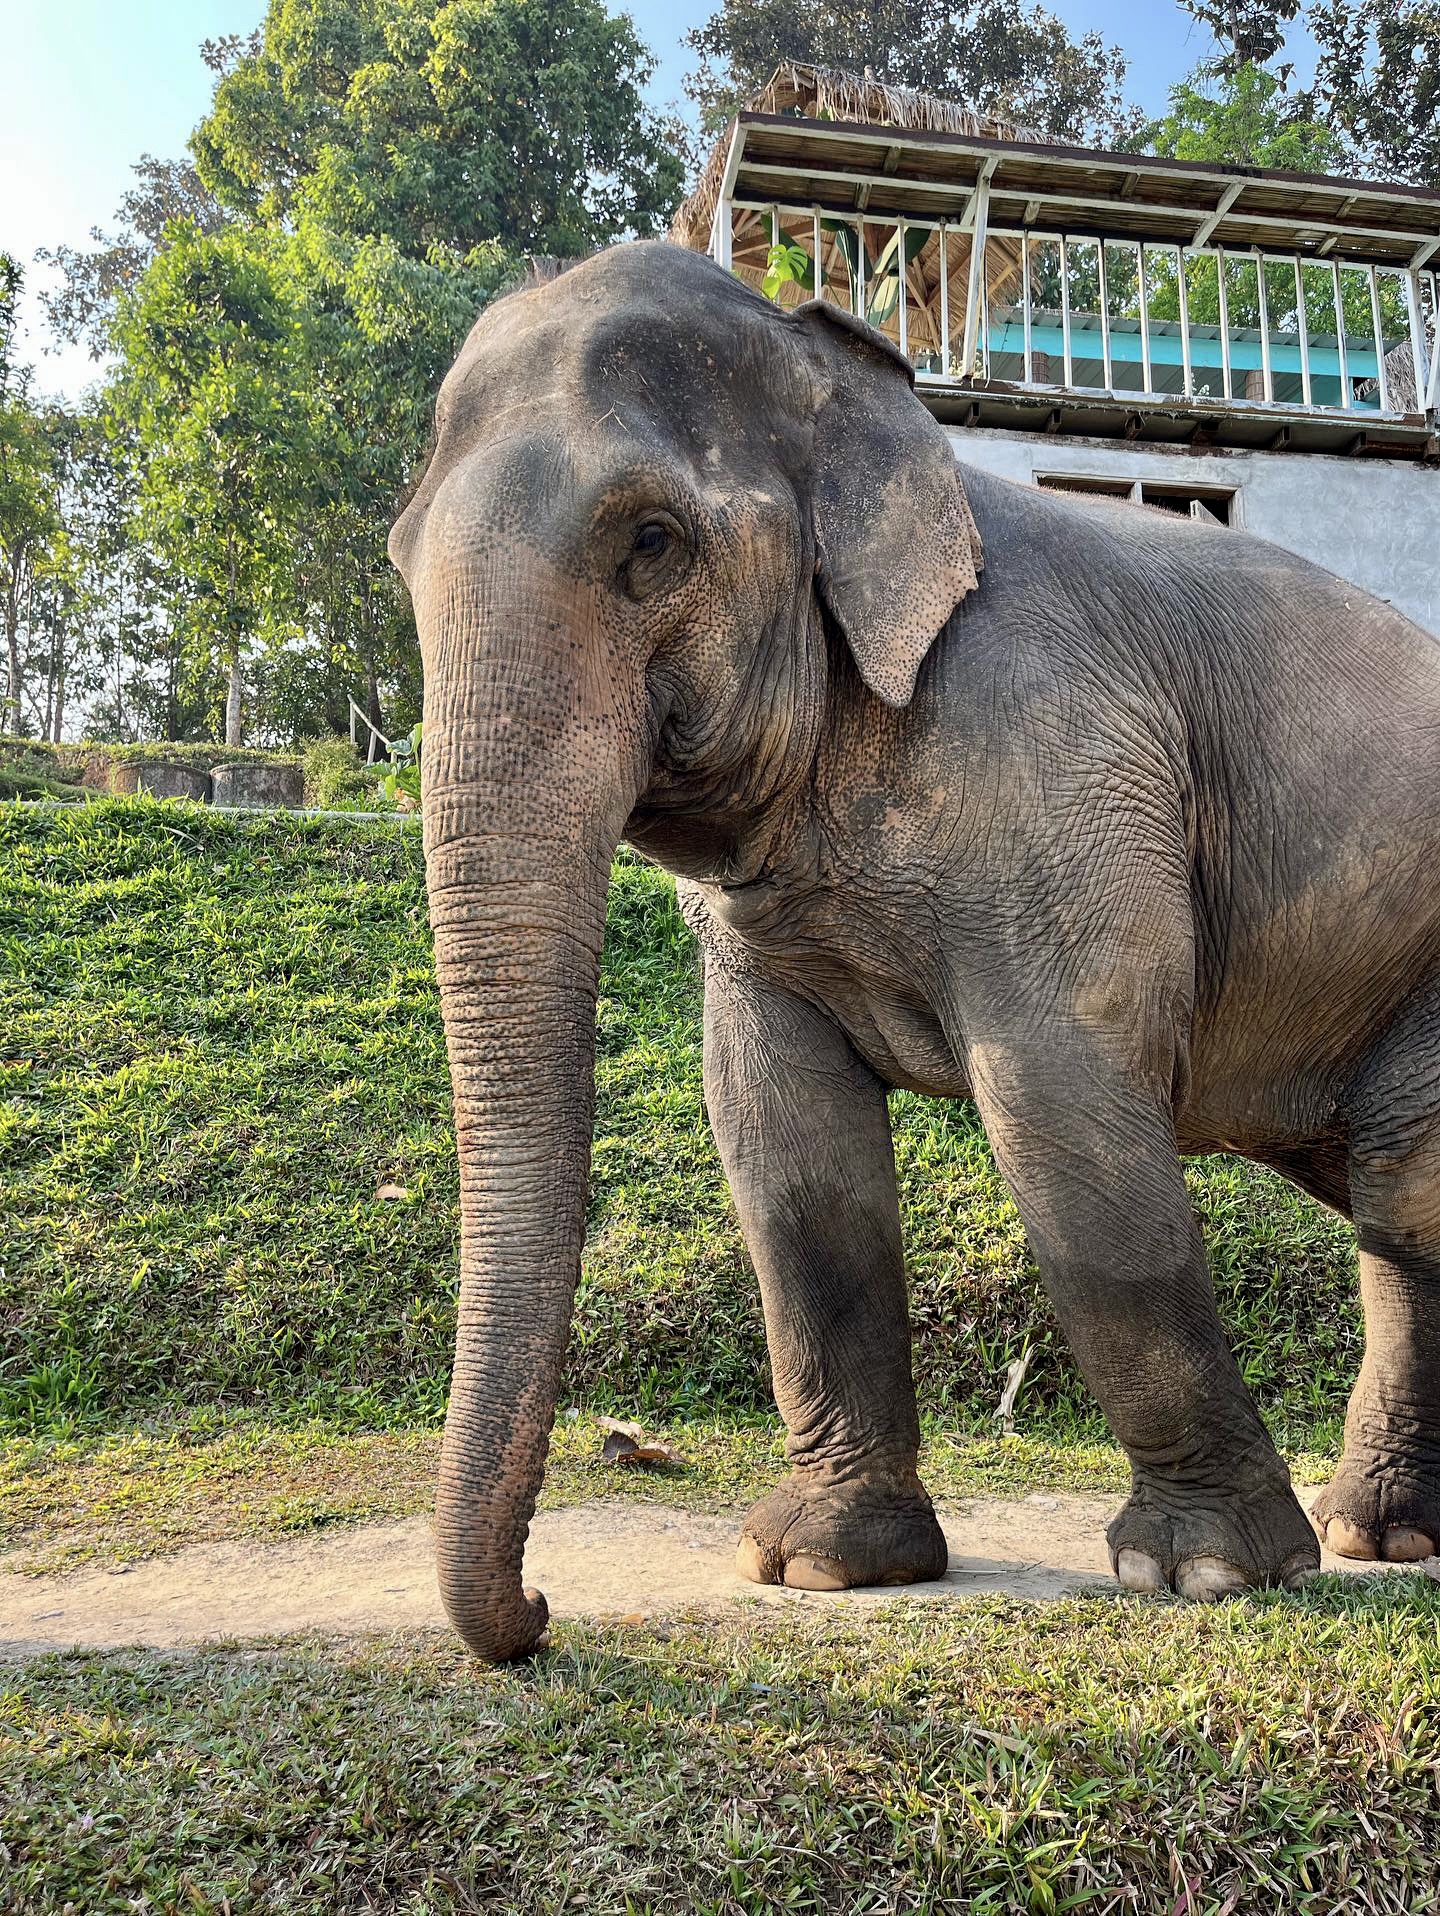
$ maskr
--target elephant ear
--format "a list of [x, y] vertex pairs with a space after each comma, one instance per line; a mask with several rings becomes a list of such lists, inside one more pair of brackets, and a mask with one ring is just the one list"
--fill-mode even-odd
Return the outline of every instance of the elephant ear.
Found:
[[814, 432], [813, 501], [819, 582], [824, 602], [844, 635], [867, 686], [890, 707], [909, 704], [921, 663], [956, 606], [976, 586], [983, 561], [980, 540], [947, 435], [914, 395], [914, 370], [899, 349], [880, 332], [827, 301], [815, 300], [793, 309], [792, 320], [806, 330], [821, 364], [821, 399]]

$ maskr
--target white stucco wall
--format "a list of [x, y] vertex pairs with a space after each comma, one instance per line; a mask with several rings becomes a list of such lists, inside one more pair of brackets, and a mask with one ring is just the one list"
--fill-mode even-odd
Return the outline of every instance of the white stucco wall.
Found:
[[1071, 474], [1236, 491], [1240, 498], [1236, 520], [1245, 530], [1271, 540], [1370, 590], [1440, 636], [1440, 470], [1409, 461], [1383, 461], [1377, 458], [1216, 449], [1196, 454], [1142, 443], [1006, 432], [982, 427], [949, 431], [958, 458], [1016, 481], [1033, 484], [1037, 474]]

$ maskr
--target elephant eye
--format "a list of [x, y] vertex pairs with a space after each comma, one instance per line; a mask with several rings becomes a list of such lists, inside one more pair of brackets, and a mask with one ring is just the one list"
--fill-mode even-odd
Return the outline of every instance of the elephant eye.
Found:
[[661, 522], [651, 520], [642, 525], [636, 533], [633, 544], [633, 555], [653, 560], [663, 555], [671, 543], [672, 534], [668, 526]]
[[653, 597], [672, 588], [683, 573], [688, 544], [684, 529], [670, 514], [657, 511], [639, 522], [632, 532], [628, 549], [619, 569], [618, 584], [628, 596], [638, 601]]

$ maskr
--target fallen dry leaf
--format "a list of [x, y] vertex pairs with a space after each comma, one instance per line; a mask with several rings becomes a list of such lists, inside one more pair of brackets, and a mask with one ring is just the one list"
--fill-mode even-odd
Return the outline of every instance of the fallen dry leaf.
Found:
[[377, 1199], [391, 1201], [404, 1200], [409, 1198], [410, 1194], [408, 1187], [392, 1183], [383, 1183], [377, 1189], [375, 1195]]
[[684, 1466], [688, 1461], [681, 1452], [661, 1439], [647, 1435], [640, 1424], [601, 1416], [596, 1420], [601, 1429], [606, 1432], [601, 1455], [604, 1462], [625, 1465], [655, 1465]]
[[1006, 1384], [994, 1417], [1001, 1422], [1003, 1435], [1009, 1436], [1015, 1433], [1014, 1407], [1034, 1353], [1028, 1345], [1020, 1357], [1012, 1362], [1008, 1367]]

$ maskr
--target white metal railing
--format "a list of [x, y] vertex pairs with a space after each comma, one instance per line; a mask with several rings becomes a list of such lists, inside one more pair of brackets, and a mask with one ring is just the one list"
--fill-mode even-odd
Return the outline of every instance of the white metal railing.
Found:
[[348, 699], [350, 743], [358, 750], [359, 727], [363, 727], [368, 736], [367, 743], [366, 764], [374, 764], [377, 754], [377, 745], [383, 748], [387, 757], [394, 755], [395, 743], [374, 726], [365, 710], [350, 695]]
[[[1224, 208], [1202, 226], [1193, 245], [990, 225], [988, 176], [983, 165], [962, 217], [956, 221], [919, 220], [742, 199], [721, 200], [711, 242], [718, 258], [732, 262], [737, 222], [768, 221], [770, 245], [801, 246], [809, 259], [810, 295], [829, 298], [882, 326], [916, 365], [918, 378], [993, 379], [1040, 390], [1058, 386], [1106, 394], [1209, 399], [1374, 418], [1434, 413], [1440, 405], [1440, 273], [1414, 264], [1380, 265], [1339, 256], [1204, 244]], [[961, 248], [968, 249], [962, 304], [956, 296]]]

